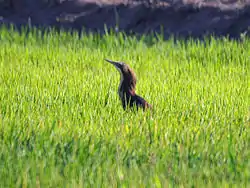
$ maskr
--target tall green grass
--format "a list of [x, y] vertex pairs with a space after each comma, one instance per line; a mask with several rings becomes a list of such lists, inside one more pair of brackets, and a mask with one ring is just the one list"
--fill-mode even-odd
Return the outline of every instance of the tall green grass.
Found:
[[[249, 130], [250, 102], [249, 84], [250, 76], [250, 42], [248, 38], [242, 43], [225, 39], [208, 39], [204, 42], [190, 40], [186, 41], [162, 40], [157, 41], [149, 36], [138, 39], [120, 34], [107, 34], [102, 36], [95, 34], [84, 35], [79, 39], [77, 34], [47, 32], [44, 36], [40, 30], [34, 30], [29, 33], [20, 33], [2, 28], [0, 32], [0, 178], [1, 187], [101, 187], [176, 187], [248, 187], [250, 182], [250, 134]], [[138, 79], [137, 92], [148, 100], [153, 106], [153, 112], [124, 112], [117, 94], [119, 74], [115, 68], [103, 60], [105, 58], [127, 62], [135, 71]]]

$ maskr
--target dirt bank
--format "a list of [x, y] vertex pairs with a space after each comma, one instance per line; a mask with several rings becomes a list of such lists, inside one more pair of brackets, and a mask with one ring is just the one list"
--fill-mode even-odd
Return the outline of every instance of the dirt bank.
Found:
[[31, 0], [12, 0], [11, 3], [5, 1], [0, 4], [0, 23], [13, 23], [18, 27], [28, 23], [34, 26], [39, 26], [48, 27], [53, 26], [57, 28], [74, 29], [81, 30], [82, 27], [91, 32], [104, 32], [104, 24], [109, 28], [117, 28], [117, 30], [138, 34], [147, 33], [151, 31], [160, 32], [163, 26], [164, 35], [166, 38], [172, 35], [184, 37], [190, 36], [199, 38], [207, 34], [212, 34], [216, 36], [224, 36], [228, 35], [232, 38], [238, 38], [242, 33], [248, 36], [248, 28], [250, 25], [250, 1], [227, 1], [229, 0], [219, 1], [212, 0], [206, 1], [197, 0], [175, 1], [166, 1], [155, 0], [150, 3], [136, 0], [73, 0], [69, 1], [63, 0], [57, 0], [51, 1], [39, 0], [35, 1]]

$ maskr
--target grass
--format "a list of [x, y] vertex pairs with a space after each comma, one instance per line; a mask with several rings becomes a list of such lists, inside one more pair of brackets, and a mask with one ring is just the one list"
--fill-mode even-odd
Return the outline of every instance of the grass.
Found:
[[[250, 40], [246, 39], [241, 43], [224, 39], [207, 39], [204, 43], [196, 41], [156, 41], [151, 37], [145, 37], [139, 40], [133, 37], [109, 34], [102, 37], [93, 34], [83, 35], [79, 40], [76, 34], [49, 32], [43, 37], [40, 30], [34, 30], [26, 35], [24, 31], [20, 34], [1, 27], [0, 34], [0, 170], [1, 187], [125, 187], [248, 187], [250, 182], [250, 134], [249, 130], [250, 102], [249, 92], [250, 68], [249, 58], [250, 48]], [[123, 111], [117, 92], [119, 81], [119, 73], [115, 68], [103, 60], [105, 58], [126, 61], [135, 71], [138, 79], [137, 92], [148, 100], [154, 107], [153, 114], [140, 112], [136, 113]]]

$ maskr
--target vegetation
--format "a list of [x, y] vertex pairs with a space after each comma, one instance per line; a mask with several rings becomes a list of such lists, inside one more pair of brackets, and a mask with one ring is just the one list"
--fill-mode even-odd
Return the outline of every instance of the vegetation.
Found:
[[[250, 134], [249, 130], [250, 102], [249, 92], [250, 68], [249, 58], [250, 50], [250, 42], [247, 38], [242, 42], [210, 38], [203, 42], [191, 40], [185, 41], [163, 40], [158, 35], [158, 41], [152, 37], [144, 37], [138, 39], [120, 34], [116, 35], [111, 33], [103, 36], [96, 34], [83, 34], [80, 40], [76, 33], [50, 31], [43, 33], [35, 29], [28, 33], [24, 29], [21, 33], [1, 27], [0, 35], [0, 187], [91, 187], [129, 186], [138, 187], [172, 187], [176, 186], [191, 187], [248, 187], [250, 179]], [[118, 72], [114, 67], [103, 60], [105, 58], [127, 62], [135, 71], [138, 79], [137, 92], [148, 100], [154, 107], [153, 112], [143, 112], [123, 111], [117, 92], [120, 77]]]

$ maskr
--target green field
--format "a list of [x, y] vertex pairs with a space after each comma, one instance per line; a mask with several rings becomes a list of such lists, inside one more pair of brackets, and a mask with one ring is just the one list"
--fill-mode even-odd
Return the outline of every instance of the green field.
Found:
[[[84, 35], [79, 39], [76, 34], [49, 32], [42, 36], [41, 31], [35, 30], [26, 35], [2, 28], [0, 34], [0, 187], [169, 187], [250, 187], [250, 181], [250, 58], [250, 40], [246, 38], [242, 43], [225, 39], [208, 39], [204, 42], [189, 40], [185, 42], [172, 40], [162, 41], [159, 35], [158, 41], [150, 36], [139, 39], [122, 35], [107, 34], [101, 37], [93, 34]], [[120, 77], [118, 71], [110, 64], [104, 61], [104, 58], [126, 62], [135, 70], [137, 77], [137, 93], [147, 99], [153, 106], [153, 112], [134, 111], [124, 111], [119, 100], [117, 92]]]

